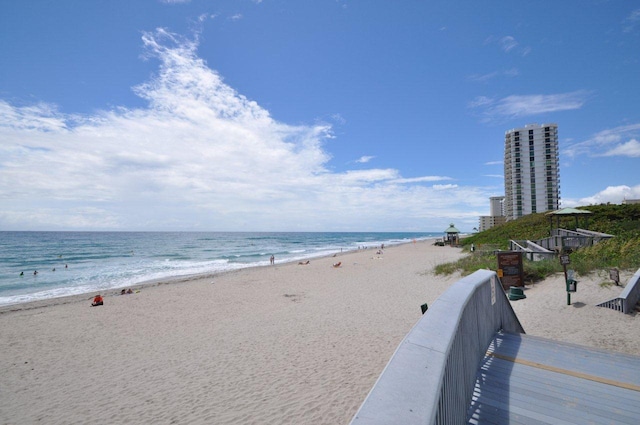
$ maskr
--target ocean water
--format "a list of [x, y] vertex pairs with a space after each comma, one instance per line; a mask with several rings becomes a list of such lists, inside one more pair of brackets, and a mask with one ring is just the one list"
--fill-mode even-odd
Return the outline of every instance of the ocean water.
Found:
[[418, 240], [442, 237], [442, 233], [270, 233], [230, 232], [0, 232], [0, 306], [78, 294], [123, 288], [158, 279], [168, 279], [191, 275], [210, 274], [248, 267], [267, 265], [272, 254], [277, 263], [302, 260], [365, 247], [386, 246]]

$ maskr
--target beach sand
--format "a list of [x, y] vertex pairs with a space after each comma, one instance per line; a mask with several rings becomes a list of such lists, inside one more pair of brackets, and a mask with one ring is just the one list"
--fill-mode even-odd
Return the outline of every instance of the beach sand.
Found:
[[[427, 241], [386, 248], [381, 256], [371, 249], [311, 260], [307, 266], [292, 263], [249, 269], [203, 278], [141, 287], [139, 293], [128, 295], [107, 294], [104, 307], [89, 307], [91, 295], [0, 309], [0, 328], [2, 376], [0, 383], [0, 424], [48, 423], [81, 424], [91, 423], [234, 424], [348, 424], [404, 336], [421, 317], [420, 304], [430, 304], [461, 276], [433, 276], [432, 269], [437, 264], [456, 260], [464, 255], [458, 248], [438, 247]], [[621, 289], [601, 288], [598, 281], [590, 284], [581, 280], [571, 306], [567, 306], [563, 281], [554, 278], [526, 289], [527, 299], [511, 302], [527, 333], [635, 354], [640, 353], [638, 318], [593, 306], [618, 294]]]

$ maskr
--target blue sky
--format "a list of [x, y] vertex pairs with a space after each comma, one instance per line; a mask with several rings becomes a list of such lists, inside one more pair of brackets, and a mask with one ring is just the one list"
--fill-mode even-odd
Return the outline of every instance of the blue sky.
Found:
[[562, 207], [640, 199], [640, 3], [620, 0], [508, 1], [235, 0], [145, 1], [1, 1], [0, 7], [0, 230], [399, 231], [442, 231], [452, 222], [464, 232], [478, 226], [478, 216], [489, 214], [489, 197], [503, 195], [504, 131], [531, 123], [558, 123], [560, 139], [560, 178]]

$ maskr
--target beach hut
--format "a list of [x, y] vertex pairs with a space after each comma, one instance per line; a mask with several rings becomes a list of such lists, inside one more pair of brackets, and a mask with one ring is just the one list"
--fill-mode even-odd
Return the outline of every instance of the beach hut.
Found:
[[458, 245], [459, 239], [459, 230], [455, 227], [453, 223], [449, 224], [451, 225], [445, 230], [446, 237], [445, 235], [445, 242], [452, 246], [457, 245]]

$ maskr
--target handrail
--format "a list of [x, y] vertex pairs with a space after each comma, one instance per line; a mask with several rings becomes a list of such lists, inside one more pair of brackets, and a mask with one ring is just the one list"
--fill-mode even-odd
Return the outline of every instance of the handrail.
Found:
[[510, 240], [510, 250], [515, 251], [523, 252], [525, 257], [530, 260], [533, 261], [544, 259], [552, 258], [556, 256], [556, 252], [549, 250], [535, 242], [528, 240]]
[[413, 424], [466, 424], [466, 415], [472, 396], [478, 367], [495, 332], [502, 330], [515, 333], [525, 333], [512, 308], [495, 272], [487, 270], [479, 270], [458, 281], [434, 302], [401, 343], [351, 422], [352, 425], [379, 425], [392, 423]]
[[596, 306], [610, 308], [626, 314], [631, 314], [640, 300], [640, 269], [638, 269], [634, 275], [630, 278], [620, 296], [611, 300], [599, 304]]

